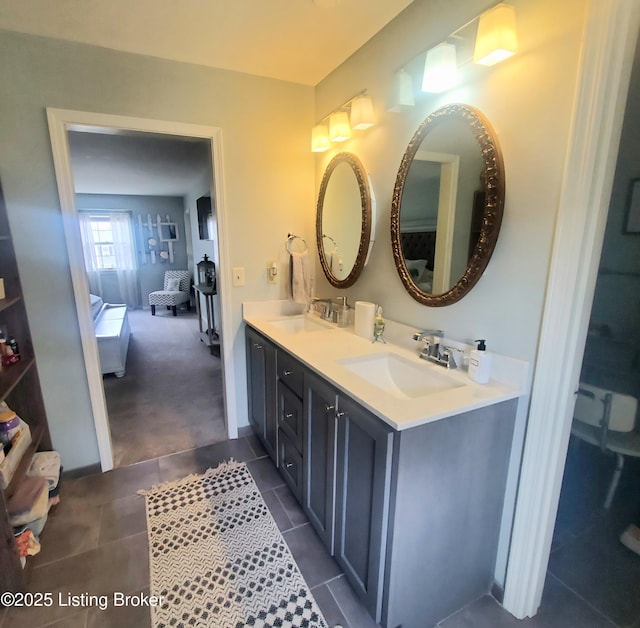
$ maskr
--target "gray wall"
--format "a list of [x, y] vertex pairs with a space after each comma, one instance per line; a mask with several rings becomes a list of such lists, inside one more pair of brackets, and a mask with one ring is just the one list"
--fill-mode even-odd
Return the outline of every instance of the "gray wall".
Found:
[[[287, 231], [311, 233], [314, 203], [313, 162], [308, 139], [313, 122], [313, 88], [237, 73], [15, 33], [0, 31], [0, 174], [10, 220], [54, 446], [60, 451], [67, 470], [99, 462], [95, 428], [92, 416], [46, 118], [46, 107], [51, 107], [213, 126], [222, 130], [224, 180], [219, 182], [225, 193], [228, 237], [231, 245], [230, 266], [245, 266], [246, 285], [226, 294], [231, 312], [230, 338], [236, 379], [241, 390], [246, 386], [241, 302], [276, 297], [280, 286], [267, 286], [264, 268], [280, 247], [284, 248]], [[227, 408], [240, 425], [247, 424], [246, 399], [239, 393], [237, 407]]]
[[[187, 270], [186, 232], [184, 218], [184, 199], [179, 197], [143, 196], [98, 194], [76, 194], [76, 205], [78, 210], [89, 209], [122, 209], [131, 211], [138, 255], [140, 292], [143, 307], [148, 308], [148, 295], [150, 291], [162, 289], [165, 270]], [[156, 254], [156, 263], [152, 264], [144, 246], [148, 239], [147, 214], [151, 215], [154, 224], [159, 213], [164, 221], [168, 214], [173, 222], [177, 224], [179, 240], [173, 243], [174, 255], [174, 263], [165, 262]], [[113, 295], [111, 291], [104, 295], [106, 301], [117, 302], [118, 294]], [[143, 228], [141, 233], [137, 216], [142, 218]], [[167, 242], [158, 244], [163, 250], [167, 250]], [[103, 288], [107, 287], [103, 280]], [[158, 240], [156, 231], [154, 237]]]

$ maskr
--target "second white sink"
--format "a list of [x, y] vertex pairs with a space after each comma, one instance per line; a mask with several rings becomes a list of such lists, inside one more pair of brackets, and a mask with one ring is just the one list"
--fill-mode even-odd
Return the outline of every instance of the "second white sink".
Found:
[[392, 353], [377, 354], [345, 359], [338, 361], [341, 365], [356, 375], [385, 392], [401, 399], [416, 398], [464, 386], [464, 383], [444, 372], [437, 371], [438, 367], [424, 363], [414, 362]]

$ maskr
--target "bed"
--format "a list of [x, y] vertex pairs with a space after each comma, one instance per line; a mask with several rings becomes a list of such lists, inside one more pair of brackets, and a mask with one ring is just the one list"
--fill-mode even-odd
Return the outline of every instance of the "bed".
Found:
[[114, 304], [104, 303], [102, 299], [95, 295], [90, 295], [92, 312], [101, 368], [102, 374], [113, 374], [117, 377], [123, 377], [125, 373], [127, 355], [130, 336], [130, 330], [127, 313], [127, 306], [123, 304]]

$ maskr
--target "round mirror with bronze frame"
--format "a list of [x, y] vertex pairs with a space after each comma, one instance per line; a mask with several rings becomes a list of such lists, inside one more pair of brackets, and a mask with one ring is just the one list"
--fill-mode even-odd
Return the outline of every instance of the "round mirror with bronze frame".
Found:
[[365, 265], [371, 242], [373, 200], [368, 177], [360, 161], [355, 155], [348, 153], [339, 153], [332, 158], [324, 173], [319, 192], [316, 219], [316, 239], [321, 265], [324, 273], [331, 285], [338, 288], [347, 288], [356, 281]]
[[415, 300], [428, 306], [446, 306], [456, 302], [466, 295], [477, 282], [488, 265], [496, 244], [502, 220], [505, 191], [504, 167], [497, 139], [489, 122], [476, 108], [462, 104], [450, 104], [436, 110], [423, 121], [412, 138], [404, 155], [397, 176], [392, 200], [391, 219], [391, 241], [396, 269], [406, 289]]

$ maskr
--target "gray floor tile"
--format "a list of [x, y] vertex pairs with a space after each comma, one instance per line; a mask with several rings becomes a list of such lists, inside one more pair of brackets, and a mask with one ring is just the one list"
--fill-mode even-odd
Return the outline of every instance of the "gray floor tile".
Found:
[[519, 621], [501, 607], [495, 599], [487, 594], [449, 617], [437, 624], [443, 628], [515, 628], [519, 626], [532, 626], [541, 624], [534, 623], [530, 620]]
[[100, 534], [99, 543], [101, 544], [109, 542], [146, 531], [146, 514], [144, 497], [140, 495], [134, 495], [118, 499], [103, 505], [100, 524]]
[[309, 522], [309, 520], [291, 491], [287, 485], [275, 489], [275, 492], [282, 504], [293, 526], [303, 525]]
[[[131, 601], [127, 601], [126, 605], [120, 606], [116, 606], [112, 604], [104, 611], [93, 609], [89, 610], [86, 628], [151, 628], [151, 622], [150, 607], [142, 605], [135, 606]], [[140, 594], [145, 595], [149, 595], [149, 589], [145, 588], [143, 591], [133, 593], [134, 598], [138, 599]]]
[[262, 444], [259, 439], [255, 434], [253, 434], [246, 437], [246, 439], [251, 448], [254, 453], [255, 458], [259, 458], [264, 457], [268, 455]]
[[103, 504], [119, 498], [134, 495], [140, 489], [146, 489], [160, 482], [158, 459], [154, 459], [113, 470], [105, 473], [92, 475], [76, 479], [62, 485], [61, 492], [61, 499], [72, 498], [83, 500], [87, 504]]
[[263, 458], [250, 461], [247, 466], [260, 491], [264, 491], [276, 488], [284, 485], [284, 480], [269, 458]]
[[[77, 607], [65, 605], [69, 595], [108, 595], [114, 591], [130, 592], [140, 590], [149, 585], [148, 549], [146, 533], [144, 533], [101, 546], [78, 555], [34, 568], [29, 586], [30, 591], [51, 592], [56, 603], [51, 607], [45, 608], [41, 607], [18, 609], [9, 609], [3, 628], [16, 628], [35, 627], [70, 617], [77, 613]], [[64, 603], [59, 605], [59, 595]]]
[[583, 628], [615, 628], [614, 624], [567, 588], [563, 583], [559, 581], [552, 575], [548, 574], [541, 606], [537, 615], [530, 620], [531, 625], [540, 626], [547, 628], [565, 628], [572, 626]]
[[274, 490], [269, 490], [262, 493], [262, 496], [270, 511], [278, 527], [281, 532], [291, 529], [293, 526]]
[[46, 524], [40, 536], [41, 550], [33, 559], [34, 566], [37, 566], [71, 556], [97, 547], [100, 533], [100, 521], [102, 509], [100, 505], [89, 504], [80, 499], [62, 499], [59, 504], [50, 509]]
[[565, 544], [562, 548], [552, 553], [549, 564], [549, 571], [579, 596], [587, 601], [601, 613], [620, 626], [630, 626], [640, 618], [640, 559], [620, 543], [617, 530], [613, 529], [605, 518], [578, 538]]
[[245, 439], [235, 439], [167, 456], [162, 457], [158, 459], [160, 478], [161, 483], [180, 479], [192, 473], [201, 474], [209, 468], [214, 468], [222, 462], [232, 459], [239, 461], [248, 461], [254, 459], [254, 453]]
[[355, 593], [345, 577], [345, 575], [330, 581], [327, 585], [347, 623], [352, 628], [379, 628]]
[[[88, 615], [88, 610], [83, 610], [83, 611], [50, 624], [46, 624], [46, 628], [86, 628], [87, 617]], [[34, 626], [29, 628], [35, 628]]]
[[282, 533], [308, 585], [312, 588], [328, 581], [337, 576], [341, 573], [340, 567], [328, 553], [321, 541], [314, 531], [310, 524], [307, 524]]
[[359, 628], [355, 626], [350, 626], [339, 608], [337, 603], [326, 583], [314, 588], [311, 591], [329, 627], [339, 625], [345, 628]]

